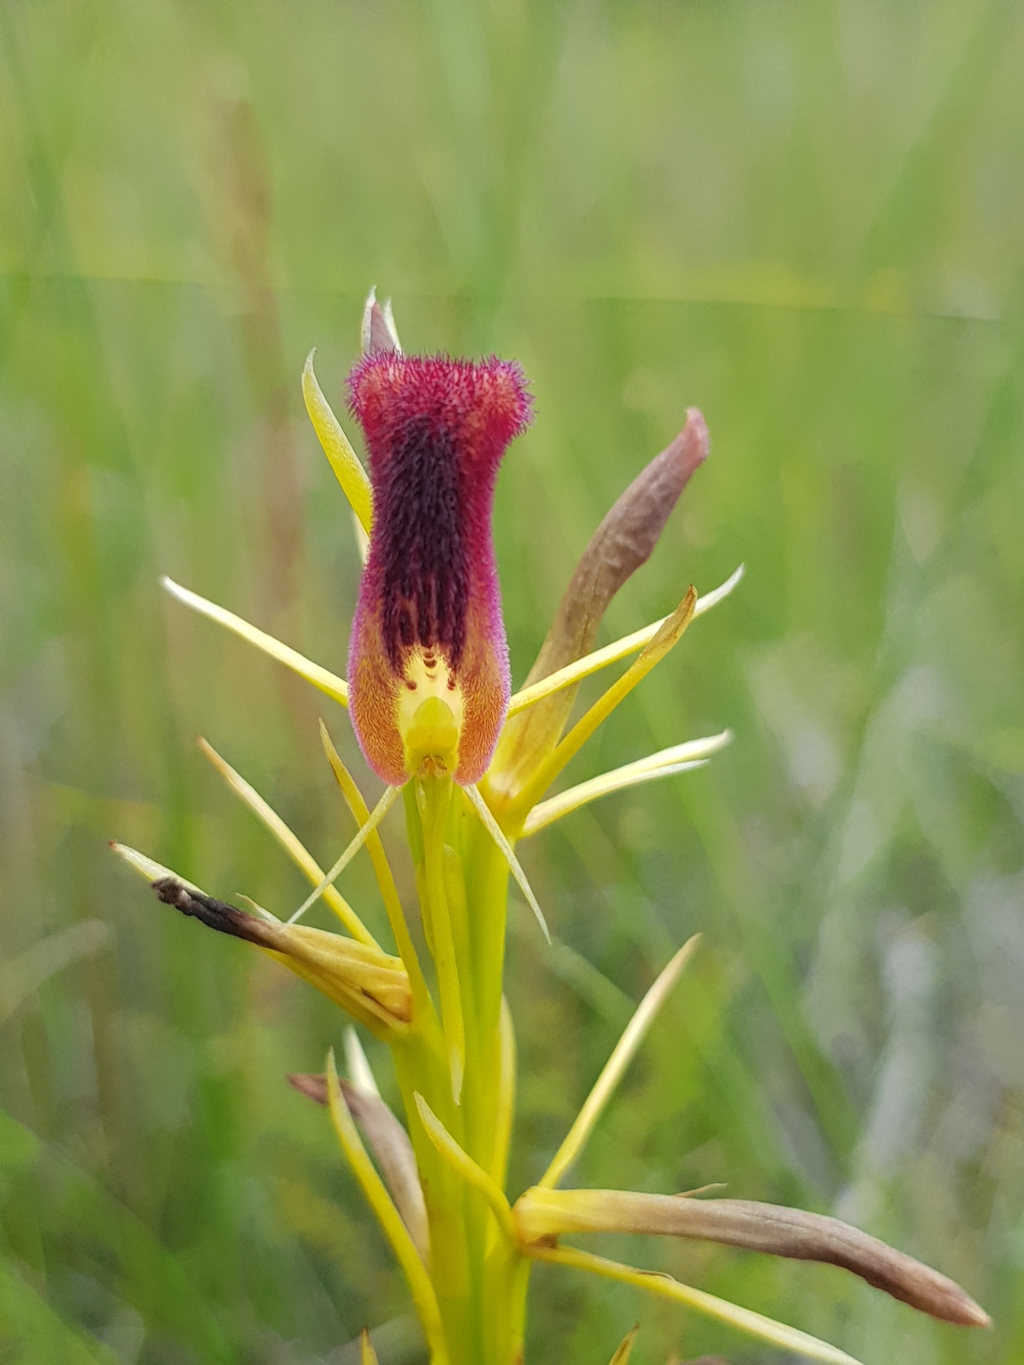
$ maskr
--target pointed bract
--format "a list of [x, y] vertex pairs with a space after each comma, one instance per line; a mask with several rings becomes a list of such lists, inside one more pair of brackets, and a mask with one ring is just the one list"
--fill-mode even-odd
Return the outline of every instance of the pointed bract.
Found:
[[360, 1341], [360, 1365], [379, 1365], [378, 1358], [374, 1349], [368, 1330], [364, 1328]]
[[225, 627], [305, 678], [323, 692], [344, 706], [348, 706], [348, 691], [346, 682], [325, 668], [307, 659], [295, 650], [248, 623], [242, 618], [178, 584], [165, 575], [160, 582], [166, 591], [192, 609]]
[[[242, 776], [226, 762], [206, 740], [201, 737], [197, 740], [200, 750], [225, 780], [230, 787], [270, 831], [309, 880], [317, 886], [323, 879], [323, 870], [283, 820]], [[333, 886], [324, 891], [324, 899], [355, 939], [375, 947], [379, 946], [345, 898]]]
[[423, 1192], [411, 1143], [407, 1132], [389, 1107], [377, 1094], [342, 1080], [341, 1087], [350, 1111], [361, 1129], [376, 1159], [395, 1204], [425, 1264], [429, 1264], [430, 1252], [429, 1224]]
[[344, 431], [320, 388], [313, 366], [314, 351], [310, 351], [302, 374], [302, 390], [307, 411], [325, 453], [359, 523], [365, 532], [369, 533], [373, 518], [372, 494], [368, 477]]
[[[684, 487], [709, 454], [709, 436], [704, 418], [696, 408], [690, 408], [683, 429], [663, 452], [650, 461], [614, 504], [593, 535], [576, 568], [525, 685], [530, 686], [586, 655], [591, 649], [607, 607], [620, 588], [650, 556]], [[576, 688], [570, 687], [535, 707], [530, 714], [507, 724], [498, 757], [503, 771], [502, 788], [514, 792], [536, 764], [557, 741], [571, 712]]]
[[639, 1324], [636, 1324], [626, 1336], [612, 1357], [609, 1365], [627, 1365], [631, 1354], [632, 1348], [639, 1330]]
[[431, 1360], [446, 1365], [449, 1359], [436, 1291], [424, 1262], [382, 1181], [365, 1150], [337, 1074], [333, 1051], [328, 1052], [326, 1071], [328, 1102], [335, 1131], [350, 1166], [370, 1206], [389, 1240], [403, 1270], [431, 1353]]
[[214, 929], [261, 947], [378, 1033], [389, 1036], [406, 1032], [412, 1017], [412, 999], [405, 964], [376, 947], [340, 935], [304, 926], [292, 926], [253, 915], [201, 892], [172, 876], [155, 879], [151, 886], [161, 901]]
[[840, 1349], [797, 1329], [678, 1281], [666, 1274], [638, 1269], [575, 1248], [539, 1246], [531, 1249], [531, 1256], [536, 1259], [573, 1268], [633, 1286], [680, 1303], [759, 1339], [809, 1358], [825, 1362], [829, 1365], [862, 1365], [859, 1361]]
[[832, 1264], [856, 1274], [875, 1287], [933, 1317], [963, 1326], [991, 1326], [989, 1316], [954, 1281], [872, 1236], [834, 1218], [782, 1206], [734, 1199], [702, 1199], [613, 1190], [554, 1190], [534, 1188], [525, 1192], [513, 1209], [520, 1236], [527, 1242], [542, 1241], [563, 1233], [598, 1232], [668, 1235], [705, 1240], [786, 1257]]
[[365, 355], [379, 351], [402, 352], [389, 299], [382, 308], [376, 297], [376, 289], [372, 288], [365, 305], [361, 328], [361, 349]]
[[608, 1102], [658, 1014], [699, 944], [701, 936], [693, 935], [675, 954], [649, 989], [623, 1032], [567, 1135], [538, 1184], [539, 1188], [553, 1188], [578, 1156]]

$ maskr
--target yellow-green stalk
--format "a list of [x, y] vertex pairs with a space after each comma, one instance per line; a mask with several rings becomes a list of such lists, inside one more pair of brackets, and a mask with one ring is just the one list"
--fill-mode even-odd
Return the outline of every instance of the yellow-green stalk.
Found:
[[[368, 765], [387, 786], [372, 812], [321, 721], [322, 746], [354, 822], [352, 837], [326, 874], [263, 797], [204, 740], [200, 748], [236, 794], [257, 816], [314, 887], [302, 905], [286, 914], [229, 905], [135, 850], [113, 845], [167, 904], [215, 929], [255, 944], [308, 981], [391, 1049], [405, 1123], [385, 1106], [354, 1031], [346, 1034], [347, 1079], [340, 1077], [331, 1051], [323, 1075], [291, 1077], [299, 1089], [328, 1108], [339, 1145], [401, 1266], [433, 1365], [515, 1365], [522, 1361], [530, 1267], [538, 1260], [638, 1286], [787, 1351], [840, 1365], [853, 1357], [805, 1333], [687, 1285], [562, 1244], [562, 1237], [616, 1231], [690, 1237], [842, 1266], [919, 1310], [961, 1325], [986, 1326], [987, 1315], [951, 1280], [833, 1218], [741, 1200], [559, 1189], [698, 944], [693, 938], [676, 953], [642, 1000], [550, 1165], [513, 1203], [505, 1187], [516, 1092], [516, 1039], [503, 985], [509, 881], [516, 880], [547, 934], [546, 919], [515, 855], [514, 845], [601, 796], [699, 766], [730, 740], [728, 731], [678, 744], [550, 796], [551, 786], [599, 726], [680, 640], [692, 622], [736, 587], [743, 570], [705, 596], [689, 586], [674, 612], [613, 644], [595, 649], [598, 628], [611, 597], [651, 552], [681, 491], [709, 452], [701, 413], [690, 408], [680, 435], [645, 467], [608, 514], [583, 555], [525, 685], [512, 695], [490, 528], [494, 476], [507, 444], [530, 420], [529, 396], [519, 367], [495, 359], [478, 363], [402, 355], [392, 314], [370, 295], [361, 327], [363, 356], [350, 378], [350, 399], [371, 453], [368, 475], [318, 385], [310, 356], [301, 379], [307, 411], [354, 514], [364, 567], [345, 680], [222, 608], [165, 578], [170, 593], [306, 678], [349, 713]], [[429, 961], [420, 961], [378, 828], [401, 795]], [[371, 858], [394, 944], [381, 946], [334, 883], [357, 855]], [[573, 725], [569, 724], [578, 682], [625, 659], [633, 660]], [[321, 898], [340, 922], [334, 933], [299, 922]], [[636, 1329], [613, 1352], [611, 1365], [627, 1365]], [[378, 1360], [367, 1332], [359, 1348], [364, 1365]]]

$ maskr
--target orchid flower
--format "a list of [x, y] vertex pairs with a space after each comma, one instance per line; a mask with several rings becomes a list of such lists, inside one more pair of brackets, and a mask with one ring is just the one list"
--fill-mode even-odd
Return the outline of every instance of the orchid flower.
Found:
[[[840, 1266], [924, 1313], [962, 1325], [987, 1325], [986, 1313], [953, 1281], [833, 1218], [751, 1201], [560, 1188], [696, 947], [693, 938], [676, 953], [644, 997], [547, 1170], [513, 1204], [504, 1190], [517, 1084], [515, 1037], [503, 986], [508, 880], [511, 873], [546, 931], [544, 918], [514, 851], [516, 844], [599, 797], [699, 767], [730, 741], [729, 731], [686, 741], [551, 794], [563, 771], [624, 698], [677, 644], [693, 621], [733, 591], [743, 570], [705, 596], [690, 585], [669, 614], [610, 645], [597, 646], [597, 632], [612, 596], [652, 552], [676, 501], [709, 452], [702, 414], [690, 408], [681, 432], [627, 487], [589, 542], [525, 685], [513, 694], [491, 527], [496, 475], [507, 448], [530, 422], [531, 403], [523, 373], [511, 362], [403, 354], [391, 312], [371, 292], [362, 322], [362, 356], [349, 377], [349, 408], [366, 436], [368, 474], [322, 393], [309, 357], [301, 381], [309, 416], [351, 507], [364, 560], [345, 680], [192, 591], [165, 578], [169, 593], [297, 672], [348, 712], [366, 763], [387, 788], [372, 812], [321, 721], [322, 746], [356, 830], [327, 873], [257, 791], [204, 740], [202, 751], [311, 883], [314, 890], [291, 915], [229, 905], [133, 848], [113, 846], [166, 904], [212, 928], [252, 943], [313, 985], [391, 1048], [405, 1123], [384, 1104], [355, 1030], [345, 1033], [347, 1080], [339, 1077], [332, 1050], [323, 1074], [291, 1077], [297, 1089], [328, 1107], [338, 1141], [403, 1270], [433, 1365], [516, 1365], [521, 1362], [530, 1267], [540, 1261], [638, 1286], [780, 1348], [812, 1359], [857, 1365], [845, 1352], [792, 1327], [683, 1283], [562, 1244], [562, 1238], [615, 1230], [693, 1238]], [[378, 828], [401, 795], [429, 963], [421, 962]], [[393, 951], [379, 944], [335, 883], [363, 847], [372, 862], [393, 940]], [[629, 663], [597, 700], [571, 720], [580, 681], [627, 659]], [[340, 922], [338, 933], [298, 922], [320, 897]], [[611, 1365], [627, 1365], [636, 1330], [615, 1349]], [[378, 1359], [366, 1332], [359, 1348], [364, 1365]]]

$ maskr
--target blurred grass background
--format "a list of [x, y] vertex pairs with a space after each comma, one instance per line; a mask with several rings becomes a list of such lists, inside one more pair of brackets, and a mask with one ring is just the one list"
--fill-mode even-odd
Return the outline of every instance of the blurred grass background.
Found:
[[[162, 910], [106, 851], [112, 835], [146, 849], [216, 893], [290, 908], [300, 880], [194, 748], [201, 732], [328, 858], [348, 829], [316, 738], [319, 713], [358, 766], [343, 712], [158, 591], [164, 571], [342, 671], [358, 569], [348, 513], [301, 408], [299, 369], [314, 344], [322, 386], [339, 406], [368, 285], [392, 295], [406, 348], [518, 356], [534, 384], [538, 419], [501, 474], [496, 528], [516, 678], [524, 677], [577, 555], [613, 498], [699, 404], [714, 446], [653, 560], [613, 605], [605, 639], [666, 612], [690, 580], [708, 590], [745, 560], [748, 578], [621, 710], [572, 775], [729, 725], [736, 743], [707, 769], [595, 804], [522, 849], [560, 944], [548, 953], [521, 905], [513, 913], [510, 986], [524, 1066], [512, 1183], [521, 1188], [542, 1170], [635, 1000], [675, 945], [699, 928], [706, 948], [586, 1152], [581, 1182], [673, 1191], [726, 1180], [730, 1192], [838, 1212], [960, 1278], [995, 1316], [995, 1332], [970, 1335], [926, 1321], [835, 1271], [698, 1246], [616, 1243], [615, 1250], [834, 1339], [872, 1365], [1024, 1361], [1024, 470], [1023, 451], [1024, 14], [1013, 0], [632, 3], [488, 0], [475, 3], [6, 0], [0, 9], [0, 800], [0, 1358], [8, 1365], [300, 1365], [341, 1360], [362, 1323], [383, 1324], [382, 1359], [410, 1359], [404, 1290], [322, 1119], [282, 1078], [319, 1067], [341, 1024], [328, 1004], [271, 964]], [[780, 1356], [627, 1290], [548, 1272], [535, 1276], [529, 1359], [601, 1363], [639, 1315], [638, 1365], [714, 1354], [750, 1365]], [[377, 916], [368, 870], [355, 865], [345, 890]]]

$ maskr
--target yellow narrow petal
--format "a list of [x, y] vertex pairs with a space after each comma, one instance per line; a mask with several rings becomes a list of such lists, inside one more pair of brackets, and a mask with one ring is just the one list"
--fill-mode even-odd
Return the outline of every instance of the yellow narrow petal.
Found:
[[[653, 640], [659, 630], [670, 618], [666, 617], [591, 653], [516, 693], [511, 697], [507, 714], [511, 716], [541, 700], [642, 649]], [[727, 581], [714, 590], [697, 598], [693, 614], [695, 620], [731, 593], [743, 577], [745, 569], [742, 564]]]
[[427, 1271], [408, 1230], [367, 1153], [341, 1089], [336, 1069], [333, 1050], [328, 1053], [326, 1071], [331, 1118], [341, 1146], [369, 1204], [388, 1238], [407, 1279], [415, 1306], [436, 1365], [447, 1365], [449, 1360], [437, 1298]]
[[293, 924], [322, 896], [363, 845], [369, 836], [376, 828], [394, 802], [401, 789], [388, 787], [372, 813], [331, 869], [287, 922]]
[[378, 1358], [372, 1344], [368, 1330], [364, 1329], [361, 1335], [361, 1353], [360, 1355], [361, 1365], [379, 1365]]
[[649, 989], [620, 1038], [594, 1086], [548, 1169], [537, 1183], [539, 1188], [553, 1188], [581, 1151], [615, 1089], [657, 1015], [699, 943], [700, 935], [693, 935], [673, 957]]
[[[281, 818], [248, 782], [221, 757], [205, 739], [200, 738], [198, 742], [200, 749], [243, 802], [252, 810], [278, 841], [299, 868], [315, 886], [323, 880], [323, 870]], [[327, 904], [356, 939], [371, 946], [379, 947], [375, 939], [349, 904], [336, 888], [328, 886], [323, 894]]]
[[354, 1028], [350, 1026], [345, 1029], [344, 1040], [345, 1058], [349, 1079], [356, 1088], [367, 1092], [380, 1098], [380, 1092], [368, 1059], [357, 1034]]
[[610, 1365], [627, 1365], [631, 1354], [632, 1348], [639, 1330], [639, 1325], [636, 1325], [626, 1336], [611, 1359]]
[[[436, 1016], [434, 1007], [408, 926], [398, 889], [378, 829], [372, 829], [365, 840], [375, 873], [397, 949], [408, 970], [420, 1026], [427, 1029]], [[340, 758], [325, 724], [321, 718], [320, 729], [322, 745], [345, 801], [360, 829], [371, 819], [369, 809], [355, 780]]]
[[[415, 956], [408, 933], [405, 915], [393, 873], [379, 833], [375, 828], [367, 837], [366, 843], [385, 907], [401, 956], [408, 961], [407, 952]], [[320, 719], [320, 731], [322, 746], [344, 799], [360, 829], [366, 824], [370, 814], [368, 806], [356, 782], [338, 754], [325, 723]]]
[[110, 846], [113, 852], [120, 857], [149, 883], [169, 878], [178, 881], [187, 889], [202, 895], [206, 894], [202, 889], [173, 870], [168, 868], [135, 849], [112, 840]]
[[370, 480], [319, 386], [313, 367], [314, 349], [308, 356], [302, 373], [302, 391], [308, 414], [325, 453], [348, 500], [365, 531], [369, 533], [372, 525], [373, 511]]
[[516, 1082], [516, 1043], [513, 1019], [506, 998], [502, 996], [499, 1019], [499, 1065], [495, 1122], [495, 1140], [490, 1165], [490, 1175], [500, 1189], [504, 1186], [514, 1117]]
[[692, 585], [678, 608], [663, 624], [635, 661], [629, 667], [584, 714], [541, 764], [516, 798], [517, 808], [527, 812], [587, 740], [619, 704], [675, 645], [683, 635], [693, 617], [694, 606], [698, 597]]
[[786, 1350], [833, 1365], [863, 1365], [854, 1357], [809, 1334], [680, 1282], [665, 1274], [640, 1270], [573, 1248], [538, 1248], [529, 1248], [530, 1258], [572, 1267], [606, 1278], [628, 1284], [683, 1304], [748, 1334]]
[[518, 1239], [510, 1205], [503, 1192], [485, 1170], [456, 1142], [433, 1112], [421, 1094], [415, 1091], [414, 1097], [421, 1120], [428, 1135], [440, 1154], [458, 1175], [481, 1194], [491, 1209], [501, 1229], [510, 1242], [516, 1243]]
[[521, 866], [506, 836], [477, 788], [473, 786], [467, 786], [462, 789], [471, 803], [497, 846], [535, 915], [547, 942], [551, 944], [551, 936], [544, 915]]
[[527, 818], [523, 830], [523, 837], [537, 832], [563, 816], [600, 797], [626, 788], [702, 766], [707, 762], [709, 756], [727, 745], [731, 739], [731, 732], [727, 730], [718, 735], [673, 746], [584, 782], [534, 807]]
[[346, 682], [325, 668], [309, 660], [295, 650], [248, 623], [242, 618], [178, 584], [165, 575], [160, 581], [165, 590], [192, 609], [230, 630], [276, 660], [305, 678], [320, 690], [344, 706], [348, 706], [348, 691]]

